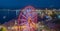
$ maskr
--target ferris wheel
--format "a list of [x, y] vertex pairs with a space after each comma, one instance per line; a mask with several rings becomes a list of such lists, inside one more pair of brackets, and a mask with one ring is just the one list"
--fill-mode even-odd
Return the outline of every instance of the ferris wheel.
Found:
[[33, 23], [37, 23], [37, 14], [34, 7], [30, 6], [28, 6], [23, 9], [21, 11], [18, 17], [18, 25], [23, 25], [27, 23], [28, 23], [28, 22], [30, 18], [30, 23], [33, 22]]

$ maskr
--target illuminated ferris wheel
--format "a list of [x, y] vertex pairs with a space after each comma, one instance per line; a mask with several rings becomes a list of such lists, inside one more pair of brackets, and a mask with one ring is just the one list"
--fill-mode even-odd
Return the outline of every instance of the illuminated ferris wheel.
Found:
[[[28, 25], [27, 23], [30, 23], [28, 22], [33, 23], [31, 22], [36, 23], [37, 23], [37, 14], [34, 7], [30, 6], [28, 6], [23, 9], [21, 11], [18, 17], [18, 23], [19, 27], [21, 25], [27, 24]], [[30, 19], [30, 20], [29, 21], [29, 19]]]

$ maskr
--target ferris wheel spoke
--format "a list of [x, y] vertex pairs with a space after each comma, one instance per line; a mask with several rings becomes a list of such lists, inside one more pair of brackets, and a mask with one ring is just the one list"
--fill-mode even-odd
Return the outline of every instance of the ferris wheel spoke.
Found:
[[22, 17], [26, 19], [26, 16], [22, 15]]

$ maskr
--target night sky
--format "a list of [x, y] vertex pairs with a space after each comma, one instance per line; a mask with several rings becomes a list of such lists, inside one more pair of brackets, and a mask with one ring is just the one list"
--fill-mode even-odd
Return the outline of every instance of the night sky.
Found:
[[0, 0], [0, 18], [0, 23], [3, 23], [12, 19], [16, 17], [16, 11], [9, 11], [9, 15], [7, 10], [5, 11], [6, 10], [1, 10], [2, 9], [20, 9], [25, 7], [26, 6], [30, 5], [36, 8], [57, 8], [55, 9], [60, 8], [60, 0]]
[[19, 8], [19, 9], [24, 7], [28, 5], [31, 5], [37, 8], [60, 8], [60, 0], [0, 0], [0, 8], [6, 8], [10, 9], [8, 8], [13, 9]]

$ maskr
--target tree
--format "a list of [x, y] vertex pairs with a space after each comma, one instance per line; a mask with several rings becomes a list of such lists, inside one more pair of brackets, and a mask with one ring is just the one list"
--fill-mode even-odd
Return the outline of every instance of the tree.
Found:
[[1, 31], [6, 31], [8, 30], [4, 27], [3, 26], [0, 30]]
[[1, 28], [0, 30], [1, 31]]

